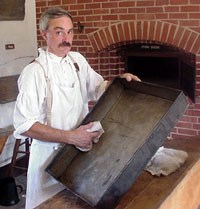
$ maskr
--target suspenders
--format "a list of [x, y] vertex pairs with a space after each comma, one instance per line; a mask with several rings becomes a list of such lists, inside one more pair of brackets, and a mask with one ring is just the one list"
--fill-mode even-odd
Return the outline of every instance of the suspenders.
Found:
[[35, 62], [39, 64], [41, 67], [43, 71], [44, 75], [47, 85], [47, 97], [46, 95], [47, 103], [47, 125], [51, 126], [51, 113], [52, 99], [51, 86], [50, 81], [46, 73], [44, 68], [39, 61], [35, 60]]
[[[51, 85], [51, 84], [46, 72], [44, 68], [40, 62], [36, 60], [34, 61], [39, 64], [41, 67], [43, 71], [44, 75], [47, 85], [47, 97], [46, 95], [47, 103], [47, 125], [51, 126], [51, 116], [52, 100]], [[68, 55], [72, 62], [76, 70], [79, 81], [80, 83], [79, 74], [78, 76], [79, 67], [77, 63], [72, 56], [68, 54]]]

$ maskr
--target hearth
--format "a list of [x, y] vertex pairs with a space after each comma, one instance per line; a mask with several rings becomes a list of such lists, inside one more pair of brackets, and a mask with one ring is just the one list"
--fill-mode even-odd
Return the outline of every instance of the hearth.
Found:
[[182, 50], [177, 48], [173, 46], [160, 44], [148, 43], [135, 43], [121, 47], [121, 52], [125, 59], [125, 68], [126, 72], [130, 72], [135, 74], [139, 76], [143, 81], [157, 84], [172, 88], [179, 89], [183, 90], [186, 95], [195, 103], [195, 91], [196, 69], [196, 64], [195, 55]]

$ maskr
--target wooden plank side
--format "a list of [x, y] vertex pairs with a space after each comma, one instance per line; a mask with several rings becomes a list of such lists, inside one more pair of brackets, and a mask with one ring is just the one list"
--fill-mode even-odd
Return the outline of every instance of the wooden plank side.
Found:
[[0, 103], [5, 103], [13, 101], [15, 101], [18, 94], [18, 89], [17, 82], [19, 75], [13, 75], [11, 76], [1, 77], [0, 80]]
[[[65, 165], [65, 170], [61, 169], [62, 171], [57, 179], [62, 183], [70, 190], [88, 203], [93, 206], [97, 205], [105, 209], [111, 200], [111, 205], [125, 193], [130, 186], [134, 183], [135, 179], [144, 167], [146, 163], [164, 141], [171, 130], [174, 126], [175, 122], [181, 115], [187, 106], [185, 96], [179, 91], [145, 83], [135, 82], [128, 83], [121, 79], [115, 79], [114, 81], [92, 110], [83, 121], [83, 124], [91, 121], [100, 120], [105, 132], [101, 137], [99, 142], [93, 146], [92, 150], [86, 153], [80, 152]], [[47, 171], [52, 175], [52, 168], [55, 167], [59, 168], [59, 166], [63, 168], [63, 164], [58, 161], [60, 155], [63, 157], [68, 154], [59, 153], [47, 169]], [[127, 178], [131, 169], [135, 170], [135, 174], [129, 179]], [[181, 108], [178, 107], [181, 102]]]

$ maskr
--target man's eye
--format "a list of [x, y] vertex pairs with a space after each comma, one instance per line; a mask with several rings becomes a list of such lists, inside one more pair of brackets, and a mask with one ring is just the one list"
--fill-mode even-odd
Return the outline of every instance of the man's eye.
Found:
[[62, 35], [64, 33], [61, 31], [57, 31], [56, 34], [58, 35]]
[[73, 30], [69, 30], [68, 33], [69, 34], [73, 34]]

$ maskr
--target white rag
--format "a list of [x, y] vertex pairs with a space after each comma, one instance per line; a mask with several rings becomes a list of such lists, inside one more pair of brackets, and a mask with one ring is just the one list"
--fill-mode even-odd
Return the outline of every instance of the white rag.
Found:
[[165, 148], [162, 145], [148, 163], [145, 168], [144, 170], [148, 171], [149, 172], [153, 175], [157, 176], [164, 175], [166, 176], [174, 172], [182, 165], [183, 165], [186, 160], [188, 156], [187, 152], [173, 149]]
[[[93, 125], [90, 129], [86, 130], [89, 132], [93, 132], [98, 131], [99, 133], [98, 137], [94, 138], [93, 141], [95, 143], [97, 143], [98, 142], [100, 137], [104, 132], [103, 128], [100, 122], [101, 121], [93, 121], [93, 123], [92, 121]], [[92, 149], [92, 143], [91, 146], [87, 148], [75, 147], [77, 148], [81, 151], [86, 152]]]

